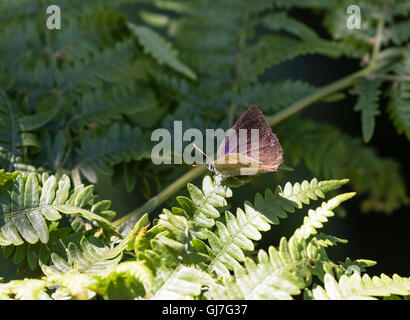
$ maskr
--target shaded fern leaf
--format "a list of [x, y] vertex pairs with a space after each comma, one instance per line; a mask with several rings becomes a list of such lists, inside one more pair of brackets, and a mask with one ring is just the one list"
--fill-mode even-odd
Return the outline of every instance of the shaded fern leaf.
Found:
[[155, 95], [152, 90], [143, 87], [135, 83], [131, 83], [127, 85], [122, 84], [115, 86], [109, 90], [99, 88], [88, 92], [81, 96], [76, 104], [77, 108], [73, 108], [73, 116], [68, 121], [67, 126], [76, 125], [103, 124], [107, 124], [114, 120], [120, 120], [123, 115], [130, 115], [148, 109], [153, 108], [156, 103]]
[[304, 55], [317, 53], [333, 57], [336, 57], [342, 54], [342, 48], [335, 43], [321, 39], [306, 41], [297, 40], [279, 35], [267, 35], [259, 38], [257, 43], [247, 49], [248, 58], [244, 67], [244, 71], [250, 79], [248, 81], [253, 81], [267, 69], [288, 60], [292, 60], [299, 56]]
[[113, 173], [113, 166], [121, 162], [128, 162], [132, 160], [139, 160], [150, 157], [149, 139], [138, 126], [133, 128], [127, 124], [113, 123], [104, 134], [94, 135], [90, 133], [83, 133], [81, 141], [81, 148], [78, 152], [77, 165], [83, 175], [91, 182], [96, 182], [97, 178], [97, 173], [111, 176]]
[[[272, 83], [266, 83], [262, 84], [258, 83], [240, 90], [239, 94], [235, 98], [235, 102], [239, 105], [254, 104], [259, 106], [264, 113], [268, 114], [277, 112], [308, 95], [314, 93], [315, 87], [308, 83], [300, 81], [285, 80]], [[242, 109], [237, 111], [243, 111]]]
[[360, 111], [361, 113], [362, 131], [363, 139], [366, 143], [370, 141], [375, 129], [375, 117], [380, 114], [378, 101], [381, 91], [379, 88], [382, 82], [379, 80], [362, 80], [357, 83], [354, 88], [355, 93], [359, 95], [358, 100], [354, 108], [354, 111]]
[[[406, 192], [406, 186], [400, 172], [399, 164], [393, 159], [379, 157], [373, 148], [364, 145], [359, 139], [350, 137], [337, 128], [331, 125], [305, 119], [294, 118], [284, 121], [276, 127], [277, 135], [283, 137], [281, 143], [293, 166], [297, 166], [301, 162], [318, 176], [328, 178], [348, 176], [353, 188], [358, 194], [364, 195], [362, 202], [362, 210], [367, 211], [371, 210], [389, 212], [409, 202]], [[333, 161], [336, 157], [340, 161]]]
[[128, 25], [138, 38], [140, 43], [144, 48], [146, 53], [151, 54], [160, 64], [164, 63], [175, 70], [194, 80], [196, 79], [196, 75], [189, 67], [184, 64], [177, 58], [177, 54], [176, 50], [171, 47], [171, 43], [167, 41], [163, 38], [157, 33], [153, 30], [149, 28], [144, 26], [140, 26], [129, 23]]
[[319, 38], [315, 31], [303, 23], [295, 19], [288, 16], [286, 12], [274, 12], [263, 17], [262, 21], [262, 25], [269, 30], [274, 31], [284, 30], [292, 34], [297, 36], [301, 39], [307, 39], [305, 40], [313, 39], [317, 39]]
[[[399, 80], [394, 82], [391, 89], [392, 91], [391, 99], [388, 105], [388, 111], [391, 119], [398, 133], [400, 134], [404, 133], [410, 141], [410, 110], [409, 106], [410, 102], [410, 86], [409, 81], [401, 81]], [[403, 77], [410, 77], [410, 49], [408, 49], [405, 54], [402, 62], [396, 65], [394, 70], [398, 78]]]

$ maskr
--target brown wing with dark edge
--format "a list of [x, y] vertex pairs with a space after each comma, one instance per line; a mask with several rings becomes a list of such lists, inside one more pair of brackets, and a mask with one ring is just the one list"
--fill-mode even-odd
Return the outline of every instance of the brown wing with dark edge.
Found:
[[[225, 138], [219, 149], [217, 154], [218, 158], [228, 153], [241, 153], [249, 157], [252, 155], [252, 151], [251, 129], [259, 129], [259, 134], [258, 159], [261, 164], [258, 171], [261, 172], [276, 171], [279, 166], [283, 161], [283, 150], [275, 134], [274, 134], [261, 110], [255, 106], [251, 106], [248, 110], [244, 112], [236, 122], [232, 128], [232, 132], [236, 132], [236, 145], [229, 145], [229, 133]], [[238, 133], [240, 129], [246, 129], [247, 131], [246, 148], [239, 143], [239, 135]]]

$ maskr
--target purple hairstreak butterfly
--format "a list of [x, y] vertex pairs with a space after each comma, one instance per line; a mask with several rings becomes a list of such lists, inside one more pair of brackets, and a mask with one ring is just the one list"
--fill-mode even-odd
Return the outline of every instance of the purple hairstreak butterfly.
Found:
[[283, 151], [279, 141], [269, 125], [261, 110], [255, 106], [251, 106], [248, 110], [244, 112], [225, 136], [217, 151], [216, 160], [209, 164], [208, 168], [216, 173], [220, 180], [224, 180], [231, 177], [244, 176], [249, 176], [261, 173], [277, 171], [283, 160]]

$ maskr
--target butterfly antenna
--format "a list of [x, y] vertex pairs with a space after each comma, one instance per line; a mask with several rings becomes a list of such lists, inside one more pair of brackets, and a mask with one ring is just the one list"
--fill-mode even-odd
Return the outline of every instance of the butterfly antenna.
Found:
[[211, 160], [209, 156], [206, 154], [197, 146], [195, 145], [197, 144], [193, 143], [194, 148], [196, 149], [206, 157]]

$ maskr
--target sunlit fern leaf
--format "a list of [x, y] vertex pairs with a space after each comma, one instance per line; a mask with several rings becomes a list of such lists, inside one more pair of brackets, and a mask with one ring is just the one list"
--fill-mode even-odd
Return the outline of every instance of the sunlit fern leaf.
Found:
[[[51, 259], [52, 263], [51, 268], [62, 273], [65, 273], [74, 270], [81, 273], [98, 274], [105, 273], [118, 264], [122, 257], [122, 253], [112, 257], [110, 250], [110, 248], [98, 242], [95, 237], [93, 240], [83, 237], [79, 244], [69, 243], [67, 250], [68, 261], [66, 261], [61, 257], [54, 253], [51, 254]], [[46, 269], [50, 267], [43, 267], [43, 272], [46, 273]]]
[[[353, 197], [356, 193], [352, 192], [339, 195], [331, 199], [327, 202], [323, 202], [321, 206], [314, 210], [310, 209], [307, 216], [304, 219], [302, 226], [297, 229], [294, 234], [295, 237], [300, 237], [306, 239], [313, 235], [317, 233], [317, 229], [321, 228], [323, 227], [323, 223], [328, 221], [328, 217], [330, 217], [335, 214], [331, 211], [335, 208], [339, 206], [341, 202], [345, 201]], [[329, 241], [329, 239], [324, 239], [326, 244], [327, 244], [326, 240]]]
[[206, 248], [211, 258], [210, 264], [208, 266], [208, 271], [214, 271], [220, 274], [227, 274], [229, 270], [233, 270], [238, 261], [244, 261], [245, 257], [243, 250], [250, 252], [254, 250], [254, 241], [260, 240], [262, 236], [260, 232], [262, 232], [270, 230], [270, 224], [279, 224], [279, 218], [286, 218], [288, 212], [294, 212], [296, 208], [301, 209], [304, 204], [309, 204], [311, 200], [316, 200], [320, 197], [324, 198], [324, 193], [338, 188], [349, 180], [332, 180], [319, 182], [314, 178], [309, 184], [306, 180], [301, 184], [297, 183], [292, 186], [289, 182], [286, 184], [284, 189], [278, 186], [274, 195], [270, 190], [266, 190], [264, 199], [259, 193], [255, 197], [254, 205], [246, 200], [244, 210], [238, 208], [235, 216], [228, 211], [225, 214], [225, 225], [217, 221], [217, 229], [215, 233], [208, 232], [208, 241], [211, 246]]
[[338, 282], [331, 274], [326, 274], [324, 278], [324, 288], [320, 286], [316, 286], [312, 291], [313, 298], [317, 300], [337, 300], [376, 299], [376, 297], [384, 297], [392, 295], [396, 295], [405, 296], [410, 294], [410, 278], [401, 277], [396, 274], [394, 274], [392, 278], [382, 273], [380, 277], [376, 276], [371, 277], [367, 274], [361, 275], [357, 272], [350, 276], [342, 275]]
[[157, 239], [150, 240], [150, 247], [145, 250], [138, 253], [137, 257], [139, 261], [144, 261], [145, 265], [151, 270], [153, 275], [152, 294], [155, 294], [162, 286], [174, 273], [177, 268], [181, 263], [176, 252], [170, 248], [163, 244]]
[[47, 282], [43, 280], [37, 279], [25, 279], [23, 280], [14, 280], [7, 283], [0, 283], [0, 300], [49, 300], [51, 299], [46, 291]]
[[1, 207], [0, 212], [3, 216], [5, 224], [1, 228], [0, 237], [2, 246], [23, 244], [25, 241], [32, 244], [38, 242], [47, 243], [49, 238], [49, 233], [47, 221], [55, 221], [61, 218], [60, 213], [73, 214], [78, 214], [88, 220], [94, 220], [98, 222], [102, 228], [110, 234], [117, 234], [113, 225], [106, 219], [88, 210], [94, 200], [91, 186], [86, 187], [78, 186], [70, 196], [70, 179], [65, 174], [58, 182], [54, 176], [48, 177], [43, 186], [40, 186], [37, 177], [35, 173], [31, 173], [25, 180], [20, 174], [16, 179], [14, 183], [7, 188], [2, 188], [0, 196]]
[[91, 299], [95, 297], [96, 293], [89, 288], [96, 283], [97, 279], [97, 275], [92, 275], [80, 273], [73, 271], [73, 270], [65, 273], [61, 273], [57, 272], [49, 267], [45, 267], [44, 270], [48, 276], [45, 279], [47, 285], [51, 290], [49, 291], [56, 290], [51, 294], [52, 298], [58, 300], [62, 299], [65, 300], [72, 299], [83, 300], [87, 300]]
[[137, 298], [143, 298], [150, 295], [152, 282], [152, 271], [139, 261], [127, 261], [119, 264], [113, 268], [107, 276], [94, 277], [97, 281], [91, 284], [88, 288], [94, 291], [102, 296], [106, 299], [113, 300], [133, 300]]
[[[259, 194], [256, 195], [254, 203], [246, 202], [244, 210], [238, 208], [236, 216], [229, 211], [225, 213], [224, 223], [215, 220], [219, 215], [219, 211], [214, 207], [216, 204], [221, 206], [225, 204], [225, 199], [221, 197], [216, 198], [216, 202], [210, 202], [210, 198], [203, 194], [213, 195], [211, 186], [215, 187], [209, 177], [205, 177], [203, 181], [204, 193], [192, 185], [187, 186], [193, 201], [186, 198], [180, 202], [182, 209], [174, 207], [172, 212], [165, 209], [161, 215], [159, 223], [172, 233], [177, 241], [188, 243], [192, 242], [192, 247], [209, 256], [208, 272], [215, 272], [219, 274], [226, 274], [246, 258], [244, 250], [250, 252], [254, 250], [254, 241], [262, 239], [261, 231], [268, 231], [271, 224], [279, 224], [279, 218], [286, 218], [288, 212], [294, 212], [296, 208], [300, 209], [305, 204], [309, 204], [311, 200], [316, 200], [320, 197], [323, 198], [325, 193], [338, 188], [349, 180], [332, 180], [319, 182], [314, 178], [310, 183], [306, 181], [294, 184], [287, 183], [283, 190], [279, 185], [274, 193], [268, 189], [265, 193], [265, 197]], [[197, 223], [196, 216], [199, 211], [205, 212], [208, 224]], [[199, 239], [206, 239], [209, 246]], [[210, 229], [216, 224], [216, 229]]]
[[105, 274], [111, 270], [121, 261], [124, 250], [129, 249], [129, 243], [134, 240], [135, 235], [139, 233], [142, 228], [145, 227], [148, 222], [148, 215], [145, 213], [131, 231], [123, 238], [119, 244], [114, 247], [108, 246], [95, 237], [84, 237], [78, 242], [70, 242], [66, 247], [66, 257], [62, 257], [58, 254], [53, 252], [51, 255], [51, 260], [53, 264], [51, 266], [41, 265], [44, 273], [50, 272], [50, 267], [54, 273], [63, 273], [71, 271], [75, 271], [80, 273], [93, 274]]
[[160, 64], [164, 63], [178, 72], [179, 72], [190, 78], [195, 80], [196, 76], [194, 72], [187, 66], [180, 61], [177, 56], [177, 51], [173, 49], [170, 42], [163, 38], [157, 33], [153, 30], [145, 26], [140, 26], [130, 23], [129, 22], [129, 27], [137, 36], [142, 47], [144, 47], [145, 51], [153, 56]]
[[2, 187], [10, 180], [14, 180], [19, 174], [19, 172], [15, 172], [11, 173], [5, 171], [5, 169], [0, 169], [0, 187]]
[[179, 266], [174, 272], [166, 281], [155, 293], [150, 299], [157, 300], [184, 300], [193, 299], [199, 297], [201, 293], [201, 289], [205, 286], [208, 286], [215, 281], [209, 274], [197, 269], [194, 267]]
[[261, 250], [258, 253], [257, 263], [247, 256], [244, 262], [244, 266], [238, 265], [235, 267], [233, 276], [228, 274], [223, 277], [223, 287], [216, 285], [211, 286], [208, 295], [213, 299], [264, 299], [275, 300], [292, 299], [292, 295], [298, 295], [305, 286], [307, 281], [311, 278], [309, 259], [311, 259], [307, 250], [307, 245], [305, 241], [296, 241], [296, 238], [291, 238], [289, 242], [284, 238], [282, 238], [278, 249], [270, 246], [268, 252]]
[[[215, 224], [214, 220], [220, 216], [219, 212], [217, 208], [221, 208], [227, 206], [226, 198], [232, 197], [232, 191], [226, 187], [216, 185], [209, 175], [202, 180], [202, 190], [198, 188], [194, 185], [189, 183], [187, 187], [190, 197], [178, 196], [177, 200], [183, 210], [183, 214], [193, 222], [196, 227], [211, 227]], [[172, 210], [174, 214], [178, 212], [178, 208], [173, 208]], [[164, 220], [165, 216], [163, 216]]]
[[[229, 275], [229, 270], [233, 270], [240, 265], [239, 262], [247, 261], [244, 251], [254, 251], [254, 246], [253, 241], [260, 240], [262, 236], [259, 231], [266, 231], [270, 228], [269, 223], [263, 221], [263, 211], [249, 215], [245, 215], [241, 209], [238, 209], [236, 218], [229, 212], [226, 213], [226, 227], [224, 224], [217, 222], [217, 232], [213, 233], [208, 230], [208, 238], [209, 246], [205, 246], [210, 259], [210, 261], [207, 267], [208, 272], [215, 272], [219, 275]], [[300, 237], [306, 239], [311, 235], [316, 234], [316, 228], [323, 227], [319, 221], [323, 222], [327, 221], [326, 216], [333, 216], [332, 209], [338, 206], [341, 202], [350, 198], [354, 194], [345, 194], [334, 198], [325, 203], [315, 211], [309, 209], [309, 216], [305, 218], [304, 225], [294, 233], [294, 237]], [[315, 240], [319, 246], [324, 246], [320, 241]]]

